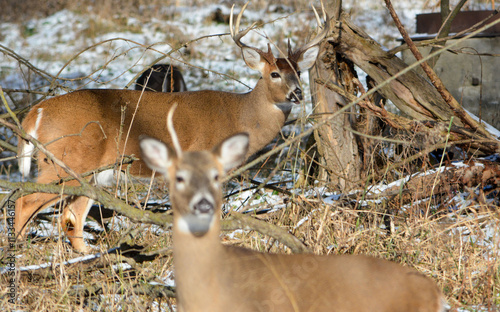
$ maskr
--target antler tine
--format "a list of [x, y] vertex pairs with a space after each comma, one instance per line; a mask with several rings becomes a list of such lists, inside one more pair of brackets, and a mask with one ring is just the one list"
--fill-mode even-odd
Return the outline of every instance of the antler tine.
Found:
[[[319, 26], [322, 27], [320, 26], [321, 24], [321, 20], [317, 11], [313, 5], [312, 4], [311, 2], [311, 6], [313, 10], [316, 20]], [[326, 21], [326, 15], [322, 1], [321, 4], [323, 12], [323, 17]]]
[[229, 23], [231, 37], [233, 37], [234, 39], [235, 34], [239, 29], [239, 23], [237, 24], [237, 28], [235, 29], [233, 29], [233, 22], [234, 8], [235, 4], [233, 4], [231, 8]]
[[326, 36], [330, 29], [329, 17], [328, 16], [326, 12], [322, 1], [321, 4], [324, 22], [322, 26], [322, 24], [318, 13], [314, 6], [311, 3], [311, 6], [315, 15], [318, 25], [321, 29], [321, 26], [323, 29], [313, 40], [309, 42], [306, 46], [308, 48], [317, 44]]
[[236, 19], [236, 23], [234, 26], [233, 14], [234, 8], [234, 4], [231, 9], [229, 27], [230, 25], [230, 32], [233, 39], [236, 44], [241, 48], [247, 48], [251, 49], [255, 51], [269, 63], [273, 64], [277, 61], [271, 51], [270, 45], [268, 45], [268, 52], [264, 52], [257, 48], [249, 46], [241, 42], [240, 39], [248, 33], [258, 22], [254, 22], [251, 26], [244, 30], [240, 32], [239, 29], [240, 24], [243, 13], [247, 6], [249, 2], [247, 2], [242, 8]]
[[311, 4], [316, 19], [319, 27], [324, 29], [316, 36], [316, 37], [303, 46], [299, 48], [294, 52], [289, 51], [289, 55], [292, 54], [296, 56], [301, 56], [302, 52], [307, 50], [312, 47], [318, 44], [325, 38], [328, 33], [330, 29], [329, 17], [328, 16], [326, 12], [322, 1], [321, 3], [322, 11], [323, 15], [324, 23], [322, 24], [318, 13], [314, 6]]
[[247, 6], [249, 2], [246, 2], [245, 4], [238, 15], [236, 21], [236, 25], [234, 25], [234, 21], [233, 17], [234, 13], [234, 3], [231, 9], [229, 25], [230, 27], [230, 32], [232, 37], [235, 42], [240, 48], [243, 47], [248, 47], [248, 46], [244, 44], [239, 40], [248, 33], [257, 23], [258, 22], [254, 22], [250, 27], [245, 30], [241, 32], [239, 30], [241, 19], [243, 15], [243, 13]]

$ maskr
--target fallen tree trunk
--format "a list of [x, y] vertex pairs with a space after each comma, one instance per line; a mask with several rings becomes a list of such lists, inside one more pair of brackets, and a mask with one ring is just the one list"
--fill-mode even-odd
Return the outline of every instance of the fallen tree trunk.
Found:
[[[450, 131], [450, 141], [472, 139], [470, 146], [477, 148], [486, 153], [500, 152], [500, 142], [485, 130], [483, 126], [477, 123], [470, 122], [470, 116], [463, 117], [463, 110], [458, 110], [449, 106], [432, 84], [412, 69], [387, 82], [388, 79], [407, 69], [408, 65], [396, 56], [389, 54], [375, 41], [371, 38], [361, 29], [353, 24], [347, 14], [342, 14], [334, 27], [332, 36], [329, 40], [336, 52], [351, 61], [373, 79], [378, 88], [377, 92], [387, 99], [391, 100], [398, 108], [402, 112], [416, 121], [430, 121], [442, 123], [446, 129], [453, 117], [453, 128], [462, 130], [458, 132]], [[379, 111], [377, 115], [382, 117]], [[389, 118], [386, 113], [385, 119]]]
[[441, 194], [449, 194], [461, 190], [465, 187], [482, 189], [488, 185], [493, 190], [500, 188], [500, 164], [496, 162], [484, 160], [471, 161], [466, 165], [449, 165], [440, 167], [434, 170], [430, 170], [426, 172], [413, 174], [406, 179], [397, 181], [387, 186], [382, 193], [375, 190], [369, 190], [365, 198], [373, 199], [390, 198], [396, 196], [401, 196], [405, 197], [407, 193], [408, 200], [413, 201], [432, 197]]
[[[14, 194], [10, 197], [4, 198], [3, 205], [7, 201], [14, 202], [21, 194], [38, 193], [63, 194], [66, 196], [86, 196], [98, 202], [107, 208], [119, 213], [138, 223], [153, 224], [166, 227], [170, 226], [173, 221], [173, 216], [162, 213], [157, 213], [133, 207], [129, 205], [104, 189], [87, 184], [80, 186], [70, 186], [50, 184], [41, 184], [29, 182], [11, 182], [4, 180], [0, 180], [0, 187], [6, 189], [14, 190]], [[298, 239], [287, 231], [277, 226], [254, 218], [248, 215], [237, 213], [233, 213], [221, 222], [221, 229], [230, 231], [237, 229], [252, 230], [271, 237], [282, 243], [291, 249], [293, 253], [307, 253], [311, 251]]]

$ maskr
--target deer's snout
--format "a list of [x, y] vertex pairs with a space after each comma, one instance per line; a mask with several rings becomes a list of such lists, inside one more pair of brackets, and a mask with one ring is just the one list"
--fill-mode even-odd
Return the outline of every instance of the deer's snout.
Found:
[[204, 235], [209, 231], [213, 224], [214, 219], [216, 218], [215, 213], [215, 201], [211, 198], [210, 194], [197, 194], [193, 199], [190, 204], [190, 212], [182, 215], [179, 219], [178, 223], [178, 227], [184, 229], [184, 231], [189, 232], [195, 236], [200, 237]]
[[193, 207], [196, 214], [203, 214], [212, 213], [214, 210], [214, 204], [205, 198], [202, 198], [201, 200], [196, 203]]
[[297, 87], [293, 92], [291, 92], [288, 98], [288, 100], [294, 103], [296, 103], [300, 102], [303, 98], [303, 96], [301, 88]]

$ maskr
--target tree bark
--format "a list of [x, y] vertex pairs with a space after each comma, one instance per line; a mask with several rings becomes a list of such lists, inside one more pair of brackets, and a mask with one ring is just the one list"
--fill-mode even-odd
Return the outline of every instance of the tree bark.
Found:
[[[321, 81], [341, 85], [339, 62], [332, 45], [325, 41], [321, 46], [319, 57], [315, 65], [310, 71], [310, 81], [313, 107], [319, 121], [337, 114], [329, 123], [314, 132], [319, 160], [319, 171], [314, 174], [318, 180], [328, 180], [333, 188], [338, 190], [347, 191], [356, 187], [360, 177], [361, 160], [355, 136], [349, 129], [353, 128], [355, 120], [348, 112], [337, 113], [347, 102], [343, 96], [317, 82]], [[335, 16], [339, 16], [341, 5], [341, 0], [330, 3], [326, 10], [329, 16], [334, 18], [330, 21], [332, 30], [336, 21]]]

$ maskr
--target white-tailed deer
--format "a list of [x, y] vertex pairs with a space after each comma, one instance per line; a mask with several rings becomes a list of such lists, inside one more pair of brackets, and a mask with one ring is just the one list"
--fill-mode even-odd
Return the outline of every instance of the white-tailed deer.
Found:
[[151, 168], [166, 176], [169, 183], [169, 193], [174, 215], [173, 232], [173, 252], [178, 312], [274, 311], [285, 312], [311, 311], [362, 312], [368, 311], [387, 312], [432, 312], [445, 311], [445, 300], [439, 288], [428, 278], [414, 270], [386, 260], [366, 256], [338, 255], [321, 256], [308, 254], [287, 255], [262, 253], [242, 248], [220, 244], [220, 209], [222, 202], [221, 175], [244, 160], [249, 144], [247, 134], [236, 134], [215, 147], [212, 152], [202, 151], [181, 152], [179, 148], [172, 149], [161, 142], [149, 137], [141, 139], [142, 158]]
[[[33, 107], [22, 123], [24, 130], [44, 144], [51, 153], [77, 173], [86, 173], [119, 161], [122, 155], [139, 155], [139, 134], [157, 137], [168, 144], [172, 141], [166, 130], [165, 118], [173, 102], [179, 105], [173, 122], [181, 139], [180, 144], [184, 150], [200, 150], [209, 149], [229, 135], [241, 132], [248, 132], [251, 140], [248, 156], [256, 152], [270, 142], [280, 131], [287, 117], [287, 111], [281, 109], [281, 104], [288, 104], [302, 99], [299, 77], [300, 70], [305, 70], [313, 65], [318, 54], [320, 43], [329, 31], [329, 22], [327, 16], [323, 14], [325, 21], [322, 31], [312, 40], [295, 51], [289, 49], [287, 58], [275, 58], [269, 48], [267, 52], [242, 44], [241, 39], [252, 27], [239, 33], [239, 26], [245, 5], [238, 16], [234, 25], [231, 18], [230, 28], [233, 40], [241, 49], [244, 60], [249, 67], [260, 72], [262, 76], [252, 91], [243, 94], [217, 91], [207, 91], [168, 93], [146, 92], [131, 90], [82, 90], [49, 99]], [[61, 224], [74, 248], [83, 252], [88, 250], [82, 237], [84, 222], [93, 201], [85, 197], [76, 197], [69, 200], [62, 213]], [[58, 201], [58, 196], [42, 193], [36, 193], [19, 198], [16, 203], [15, 229], [19, 238], [24, 235], [28, 221], [40, 210]], [[38, 156], [38, 183], [51, 183], [69, 175], [40, 152]], [[33, 144], [19, 140], [19, 167], [24, 176], [28, 175], [34, 149]], [[141, 161], [135, 161], [129, 171], [133, 176], [151, 177], [151, 170]], [[97, 173], [93, 178], [94, 182], [101, 185], [108, 185], [115, 180], [113, 170]], [[66, 185], [78, 185], [75, 180]]]
[[136, 81], [135, 90], [140, 90], [162, 92], [183, 92], [188, 91], [184, 80], [182, 74], [178, 68], [169, 64], [155, 64], [145, 71], [142, 74]]

